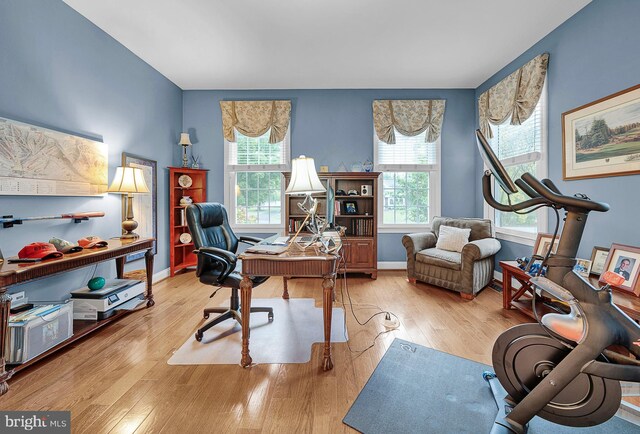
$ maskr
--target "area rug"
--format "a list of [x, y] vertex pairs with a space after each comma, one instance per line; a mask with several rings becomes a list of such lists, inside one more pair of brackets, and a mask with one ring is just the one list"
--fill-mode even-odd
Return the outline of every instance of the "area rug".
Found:
[[[296, 363], [306, 363], [310, 361], [312, 343], [324, 342], [323, 311], [322, 307], [316, 308], [314, 299], [292, 299], [271, 298], [267, 299], [252, 299], [252, 306], [274, 307], [274, 320], [270, 324], [266, 313], [251, 313], [250, 354], [254, 363], [261, 364]], [[235, 321], [227, 320], [206, 331], [202, 342], [196, 341], [193, 333], [189, 338], [173, 355], [167, 362], [171, 365], [222, 364], [239, 364], [241, 355], [241, 326]], [[332, 313], [331, 342], [345, 342], [344, 317], [344, 309], [334, 307]]]
[[[365, 434], [386, 433], [489, 433], [493, 424], [496, 412], [496, 405], [488, 384], [482, 378], [483, 371], [492, 369], [488, 366], [402, 340], [395, 339], [343, 420], [345, 424]], [[536, 417], [530, 422], [529, 434], [599, 433], [603, 434], [624, 433], [639, 433], [639, 427], [617, 417], [599, 426], [588, 428], [572, 428], [558, 425]]]

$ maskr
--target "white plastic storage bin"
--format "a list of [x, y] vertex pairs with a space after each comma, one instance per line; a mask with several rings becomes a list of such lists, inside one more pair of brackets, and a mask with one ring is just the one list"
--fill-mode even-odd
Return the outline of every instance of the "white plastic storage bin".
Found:
[[[19, 364], [24, 363], [64, 341], [73, 335], [73, 302], [51, 305], [42, 312], [32, 315], [27, 312], [22, 314], [21, 318], [10, 318], [6, 349], [5, 353], [9, 364]], [[43, 306], [37, 306], [33, 309], [43, 309]]]

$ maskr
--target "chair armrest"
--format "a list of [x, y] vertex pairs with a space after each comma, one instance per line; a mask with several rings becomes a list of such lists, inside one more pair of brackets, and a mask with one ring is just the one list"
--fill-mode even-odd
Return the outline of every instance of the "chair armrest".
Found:
[[218, 279], [220, 282], [227, 278], [230, 273], [234, 271], [237, 261], [237, 256], [231, 252], [226, 250], [214, 247], [202, 247], [194, 252], [198, 257], [198, 261], [196, 275], [199, 277], [205, 269], [212, 261], [219, 264], [224, 268]]
[[462, 257], [470, 257], [474, 261], [490, 257], [499, 252], [501, 248], [501, 244], [496, 238], [486, 238], [467, 243], [462, 250]]
[[263, 241], [263, 239], [255, 237], [249, 236], [240, 236], [239, 239], [239, 241], [247, 244], [254, 245], [262, 241]]
[[423, 233], [405, 234], [402, 239], [402, 242], [407, 251], [407, 256], [412, 257], [419, 252], [425, 249], [435, 247], [437, 240], [435, 235], [432, 231]]

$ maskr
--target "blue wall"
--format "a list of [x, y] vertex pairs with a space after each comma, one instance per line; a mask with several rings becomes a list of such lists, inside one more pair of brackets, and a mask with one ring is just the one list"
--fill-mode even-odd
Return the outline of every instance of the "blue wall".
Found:
[[[476, 151], [474, 147], [474, 90], [423, 90], [266, 90], [244, 91], [184, 91], [183, 96], [183, 128], [191, 133], [194, 154], [201, 155], [204, 167], [210, 169], [208, 184], [210, 201], [223, 201], [224, 144], [221, 115], [219, 104], [220, 100], [251, 100], [286, 99], [292, 101], [291, 145], [292, 156], [303, 154], [314, 157], [317, 165], [329, 165], [334, 172], [342, 161], [350, 168], [351, 163], [373, 158], [373, 137], [372, 102], [376, 99], [420, 99], [441, 98], [447, 100], [442, 136], [442, 199], [441, 214], [451, 216], [473, 216], [475, 211]], [[378, 259], [382, 261], [403, 261], [407, 255], [401, 243], [401, 234], [379, 234]]]
[[[562, 132], [561, 113], [640, 83], [640, 34], [637, 30], [637, 22], [640, 15], [640, 2], [636, 0], [595, 0], [476, 89], [476, 98], [483, 92], [535, 56], [544, 52], [550, 53], [548, 76], [548, 116], [549, 178], [553, 180], [564, 194], [582, 192], [594, 199], [608, 202], [612, 209], [607, 213], [591, 213], [579, 253], [580, 257], [589, 259], [593, 246], [608, 246], [613, 242], [640, 246], [640, 230], [638, 226], [640, 179], [639, 175], [584, 180], [562, 181]], [[530, 255], [531, 247], [509, 242], [503, 242], [503, 249], [498, 256], [500, 260]], [[476, 201], [476, 214], [483, 215], [482, 198], [478, 182]], [[481, 162], [478, 158], [475, 177], [479, 182], [482, 172]], [[550, 213], [549, 222], [551, 229], [556, 220]]]
[[[156, 258], [156, 271], [166, 268], [169, 263], [166, 183], [168, 176], [163, 168], [178, 160], [179, 149], [176, 145], [182, 122], [182, 91], [163, 76], [97, 27], [61, 1], [37, 0], [3, 0], [0, 4], [0, 116], [104, 141], [109, 145], [109, 180], [113, 177], [115, 167], [121, 164], [121, 153], [125, 151], [158, 160], [158, 254]], [[0, 229], [0, 245], [5, 257], [15, 255], [22, 246], [33, 241], [48, 241], [52, 235], [75, 241], [85, 235], [94, 234], [107, 238], [120, 235], [121, 201], [119, 194], [90, 198], [0, 196], [1, 215], [29, 216], [53, 214], [74, 211], [106, 211], [106, 217], [77, 225], [66, 221], [29, 222], [11, 229]], [[64, 279], [54, 278], [38, 284], [41, 289], [55, 288], [74, 289], [86, 283], [92, 268], [69, 275]], [[113, 275], [114, 265], [99, 267], [98, 274]], [[56, 297], [50, 290], [45, 294], [33, 294], [32, 298]], [[143, 268], [143, 261], [132, 264], [133, 268]]]

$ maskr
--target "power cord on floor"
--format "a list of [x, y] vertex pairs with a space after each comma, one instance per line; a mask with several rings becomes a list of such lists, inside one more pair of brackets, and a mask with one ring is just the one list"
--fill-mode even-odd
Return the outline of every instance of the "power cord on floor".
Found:
[[384, 320], [383, 324], [386, 330], [379, 332], [374, 338], [371, 344], [365, 348], [356, 350], [352, 348], [347, 337], [347, 319], [345, 314], [344, 319], [344, 335], [349, 351], [361, 355], [371, 348], [375, 346], [377, 339], [381, 336], [391, 331], [399, 328], [401, 323], [399, 317], [392, 312], [384, 310], [378, 306], [369, 304], [365, 305], [355, 305], [359, 306], [363, 309], [377, 309], [380, 311], [375, 313], [363, 322], [357, 317], [349, 291], [347, 276], [347, 271], [346, 261], [342, 252], [341, 253], [337, 269], [343, 273], [342, 283], [340, 287], [342, 305], [346, 307], [344, 296], [346, 293], [352, 315], [356, 322], [361, 326], [366, 326], [373, 318], [384, 315]]

